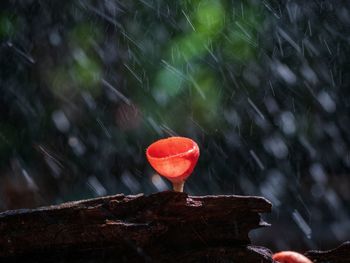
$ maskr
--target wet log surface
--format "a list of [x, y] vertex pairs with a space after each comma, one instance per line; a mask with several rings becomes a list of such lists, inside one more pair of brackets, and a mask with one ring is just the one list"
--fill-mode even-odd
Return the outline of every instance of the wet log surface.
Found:
[[26, 260], [45, 262], [117, 262], [184, 262], [226, 262], [231, 259], [240, 262], [272, 262], [270, 252], [266, 249], [251, 246], [248, 234], [250, 230], [268, 225], [260, 219], [259, 213], [270, 212], [271, 204], [265, 199], [260, 197], [228, 196], [189, 196], [184, 193], [168, 192], [155, 193], [149, 196], [140, 195], [132, 196], [117, 195], [41, 208], [32, 210], [17, 210], [0, 213], [0, 262]]
[[311, 259], [314, 263], [350, 263], [350, 242], [348, 241], [342, 244], [338, 247], [334, 249], [326, 251], [309, 251], [305, 253], [305, 257], [306, 256]]
[[[260, 213], [271, 212], [271, 204], [265, 199], [261, 197], [239, 196], [230, 195], [220, 196], [189, 196], [184, 193], [169, 192], [155, 193], [149, 196], [139, 195], [132, 196], [116, 195], [29, 210], [17, 210], [0, 213], [0, 262], [162, 262], [238, 262], [253, 263], [273, 262], [270, 251], [266, 248], [251, 246], [248, 235], [250, 230], [269, 225], [261, 220]], [[316, 263], [342, 263], [349, 262], [350, 243], [344, 243], [341, 247], [330, 251], [310, 251], [305, 254]]]

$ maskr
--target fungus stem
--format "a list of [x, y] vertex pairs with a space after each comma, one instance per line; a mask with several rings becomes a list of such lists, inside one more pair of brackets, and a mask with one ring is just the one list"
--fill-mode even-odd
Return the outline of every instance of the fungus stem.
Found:
[[179, 182], [173, 182], [173, 190], [177, 192], [183, 192], [184, 185], [185, 181], [181, 181]]

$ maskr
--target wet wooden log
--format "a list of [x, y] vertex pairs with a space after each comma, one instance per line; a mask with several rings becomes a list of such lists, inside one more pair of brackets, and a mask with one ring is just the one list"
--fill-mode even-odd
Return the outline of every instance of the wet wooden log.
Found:
[[0, 213], [0, 262], [14, 261], [49, 262], [227, 262], [243, 262], [247, 263], [266, 262], [273, 262], [269, 249], [251, 246], [248, 234], [250, 230], [269, 225], [260, 219], [259, 213], [271, 212], [271, 205], [265, 198], [227, 195], [223, 196], [188, 196], [186, 193], [169, 192], [155, 193], [149, 196], [139, 195], [131, 196], [117, 195], [63, 204], [31, 210], [17, 210]]
[[312, 263], [350, 263], [350, 241], [347, 241], [342, 244], [338, 247], [334, 249], [326, 251], [309, 251], [304, 254], [314, 262]]

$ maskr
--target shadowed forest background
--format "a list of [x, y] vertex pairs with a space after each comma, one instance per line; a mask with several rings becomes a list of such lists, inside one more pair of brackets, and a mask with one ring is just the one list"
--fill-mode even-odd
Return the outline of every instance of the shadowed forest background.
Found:
[[192, 195], [225, 194], [262, 195], [274, 204], [273, 212], [267, 219], [273, 226], [251, 233], [254, 243], [277, 249], [326, 249], [350, 239], [350, 74], [350, 5], [348, 1], [189, 0], [175, 1], [148, 0], [100, 1], [24, 1], [1, 1], [0, 9], [0, 210], [34, 207], [118, 193], [131, 194], [156, 192], [170, 189], [171, 185], [152, 170], [145, 158], [145, 148], [157, 139], [174, 135], [190, 137], [198, 143], [201, 153], [198, 165], [186, 184], [185, 191]]

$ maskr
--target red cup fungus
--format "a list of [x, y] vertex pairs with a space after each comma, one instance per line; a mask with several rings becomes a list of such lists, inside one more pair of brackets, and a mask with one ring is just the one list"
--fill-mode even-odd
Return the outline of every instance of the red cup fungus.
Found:
[[296, 252], [290, 251], [283, 251], [281, 252], [276, 253], [273, 255], [273, 259], [281, 263], [313, 263], [309, 259], [304, 256], [303, 255]]
[[161, 175], [165, 177], [172, 182], [174, 191], [182, 192], [185, 181], [192, 172], [198, 160], [199, 156], [199, 148], [196, 142], [188, 138], [184, 137], [171, 137], [159, 140], [153, 143], [147, 148], [146, 153], [147, 158], [152, 167]]

